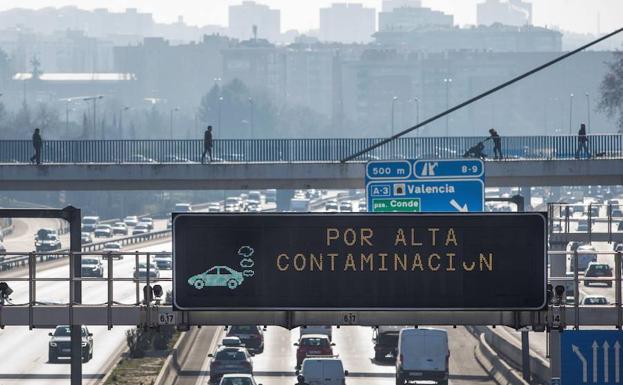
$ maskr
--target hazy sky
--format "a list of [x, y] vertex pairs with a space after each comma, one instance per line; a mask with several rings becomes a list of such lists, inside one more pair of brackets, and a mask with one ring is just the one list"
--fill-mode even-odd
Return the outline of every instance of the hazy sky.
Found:
[[[0, 0], [0, 10], [16, 7], [31, 8], [39, 8], [50, 6], [74, 5], [87, 9], [105, 7], [119, 12], [127, 7], [135, 7], [146, 12], [152, 12], [158, 22], [172, 22], [180, 15], [184, 16], [187, 23], [197, 25], [214, 24], [227, 25], [227, 6], [234, 4], [239, 4], [242, 0]], [[599, 19], [602, 32], [606, 32], [623, 26], [623, 0], [530, 0], [534, 5], [534, 24], [539, 25], [553, 25], [565, 30], [596, 33]], [[306, 30], [318, 27], [318, 8], [336, 2], [345, 2], [345, 0], [259, 0], [258, 2], [282, 10], [282, 27], [284, 31], [290, 29]], [[422, 0], [425, 6], [454, 14], [456, 22], [462, 25], [476, 23], [476, 4], [485, 0]], [[348, 2], [356, 2], [380, 9], [382, 0], [361, 0]]]

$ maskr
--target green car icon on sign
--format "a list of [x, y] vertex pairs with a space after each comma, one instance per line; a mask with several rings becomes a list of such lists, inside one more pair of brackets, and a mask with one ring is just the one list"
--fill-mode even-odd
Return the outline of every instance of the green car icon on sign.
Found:
[[193, 286], [195, 289], [200, 290], [207, 286], [208, 287], [227, 287], [232, 290], [236, 289], [244, 280], [243, 274], [226, 266], [216, 266], [211, 268], [203, 273], [192, 276], [188, 280], [189, 285]]

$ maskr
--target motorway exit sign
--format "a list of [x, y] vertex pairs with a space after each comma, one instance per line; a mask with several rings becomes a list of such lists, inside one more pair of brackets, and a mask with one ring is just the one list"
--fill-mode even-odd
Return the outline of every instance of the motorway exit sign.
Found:
[[546, 294], [546, 221], [544, 215], [538, 213], [394, 214], [291, 214], [265, 213], [261, 214], [186, 213], [173, 215], [173, 301], [176, 310], [435, 310], [540, 310], [545, 306]]
[[618, 330], [568, 330], [561, 333], [561, 385], [602, 384], [621, 384], [623, 379], [621, 359], [621, 349], [623, 345], [623, 332]]
[[[413, 160], [371, 161], [366, 166], [366, 189], [369, 212], [484, 212], [484, 163], [478, 159], [449, 159], [447, 160]], [[405, 206], [405, 201], [413, 203]]]

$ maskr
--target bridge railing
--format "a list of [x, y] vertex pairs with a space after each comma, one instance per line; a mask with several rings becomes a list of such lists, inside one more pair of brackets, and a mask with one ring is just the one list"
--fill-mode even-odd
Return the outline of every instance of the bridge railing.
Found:
[[[178, 163], [202, 161], [203, 140], [45, 140], [42, 152], [42, 162], [47, 163]], [[338, 161], [381, 141], [383, 138], [338, 138], [333, 139], [222, 139], [214, 141], [213, 156], [215, 162], [327, 162]], [[365, 161], [373, 159], [460, 158], [469, 149], [485, 139], [484, 137], [406, 137], [398, 139], [361, 156], [355, 160]], [[502, 137], [502, 151], [505, 160], [520, 159], [574, 159], [578, 148], [578, 136], [516, 136]], [[592, 155], [599, 158], [623, 158], [623, 136], [618, 134], [602, 135], [589, 135], [588, 148]], [[0, 140], [0, 163], [27, 163], [34, 152], [30, 140]], [[483, 151], [491, 157], [494, 143], [487, 141]]]

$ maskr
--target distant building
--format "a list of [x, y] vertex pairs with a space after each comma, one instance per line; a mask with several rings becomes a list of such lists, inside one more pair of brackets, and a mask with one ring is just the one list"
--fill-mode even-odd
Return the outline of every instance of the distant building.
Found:
[[375, 13], [375, 9], [365, 7], [361, 4], [357, 4], [335, 3], [329, 8], [320, 8], [320, 26], [319, 37], [321, 41], [328, 42], [355, 43], [366, 43], [371, 41], [376, 28]]
[[174, 45], [162, 38], [145, 38], [143, 43], [135, 46], [115, 47], [115, 71], [132, 73], [136, 75], [138, 92], [145, 97], [165, 99], [176, 105], [197, 105], [201, 98], [214, 84], [215, 78], [220, 78], [223, 72], [221, 51], [234, 44], [232, 40], [224, 36], [212, 35], [203, 37], [201, 41], [197, 43]]
[[483, 25], [488, 26], [497, 23], [512, 26], [519, 26], [532, 25], [532, 4], [521, 0], [507, 0], [505, 3], [500, 0], [484, 0], [486, 2], [477, 4], [477, 21], [478, 25]]
[[[241, 40], [247, 40], [255, 37], [273, 42], [280, 40], [281, 26], [280, 11], [275, 9], [271, 9], [267, 6], [250, 1], [245, 1], [240, 5], [229, 6], [229, 32], [230, 36]], [[257, 34], [257, 36], [254, 35], [254, 26]]]
[[473, 50], [499, 52], [560, 52], [562, 48], [562, 36], [560, 32], [544, 28], [528, 26], [520, 27], [513, 27], [496, 24], [488, 27], [484, 26], [465, 28], [452, 28], [434, 27], [408, 31], [379, 31], [374, 35], [376, 43], [381, 46], [392, 47], [405, 51], [438, 52], [457, 50]]
[[392, 11], [384, 11], [379, 14], [379, 31], [410, 31], [425, 27], [436, 26], [451, 27], [455, 24], [453, 16], [442, 12], [433, 10], [429, 8], [419, 7], [400, 7], [398, 8], [393, 8]]
[[382, 12], [392, 12], [394, 9], [407, 7], [410, 8], [417, 8], [421, 7], [421, 0], [383, 0], [382, 7]]

